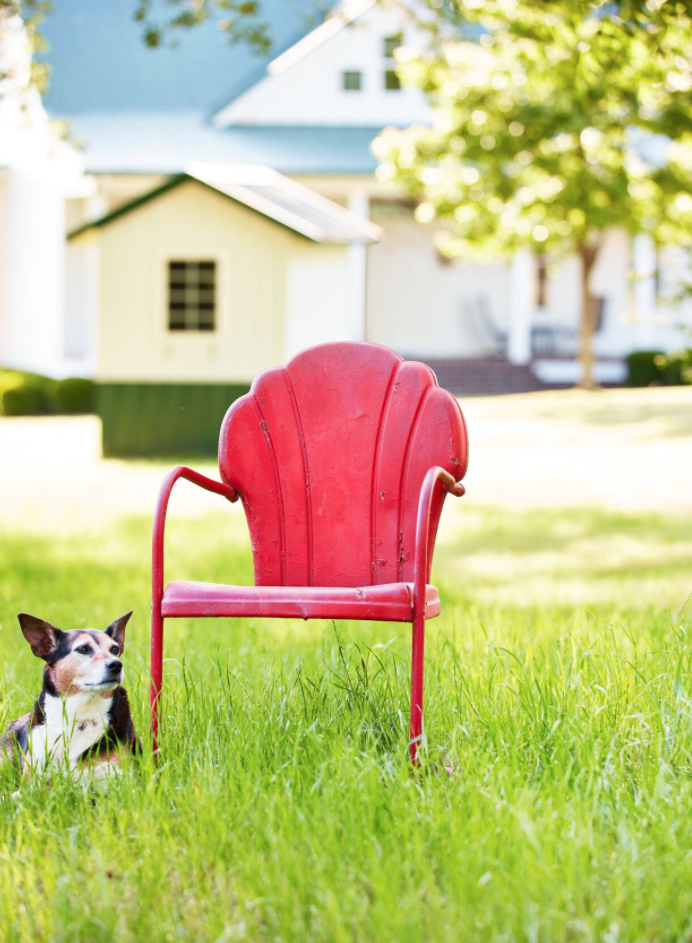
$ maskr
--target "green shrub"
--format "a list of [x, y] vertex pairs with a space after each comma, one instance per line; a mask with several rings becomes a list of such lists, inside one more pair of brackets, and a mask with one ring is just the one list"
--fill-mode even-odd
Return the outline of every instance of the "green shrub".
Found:
[[82, 378], [70, 378], [58, 381], [41, 375], [20, 371], [0, 369], [0, 414], [11, 416], [25, 415], [85, 413], [93, 412], [95, 407], [95, 387], [93, 381]]
[[0, 369], [0, 414], [2, 414], [3, 410], [2, 404], [5, 390], [16, 387], [22, 381], [22, 375], [18, 372]]
[[94, 411], [95, 401], [95, 386], [92, 380], [81, 378], [68, 378], [56, 383], [55, 399], [58, 413], [88, 413]]
[[2, 396], [2, 411], [7, 416], [38, 415], [47, 412], [47, 403], [45, 394], [41, 386], [30, 380], [21, 380], [14, 386], [9, 386], [4, 389]]
[[[58, 411], [55, 396], [57, 381], [45, 376], [27, 372], [0, 369], [0, 413], [4, 412], [8, 415], [23, 415]], [[33, 392], [28, 393], [24, 397], [22, 393], [16, 398], [13, 393], [10, 397], [10, 410], [14, 409], [15, 399], [21, 412], [9, 412], [4, 409], [4, 395], [6, 391], [19, 389], [25, 386], [30, 387]], [[35, 390], [40, 390], [42, 404], [40, 410], [36, 405], [39, 400]], [[30, 412], [26, 412], [22, 403], [32, 404]]]
[[661, 374], [662, 383], [669, 386], [686, 385], [692, 385], [692, 347], [683, 350], [659, 355], [655, 358], [655, 363]]
[[661, 350], [646, 350], [634, 352], [627, 356], [628, 374], [627, 385], [633, 387], [644, 387], [663, 382], [661, 367], [657, 364], [658, 358], [665, 356]]
[[45, 412], [50, 413], [56, 413], [60, 412], [57, 401], [57, 390], [59, 382], [51, 378], [39, 375], [26, 373], [24, 376], [27, 383], [37, 386], [43, 392], [45, 403]]

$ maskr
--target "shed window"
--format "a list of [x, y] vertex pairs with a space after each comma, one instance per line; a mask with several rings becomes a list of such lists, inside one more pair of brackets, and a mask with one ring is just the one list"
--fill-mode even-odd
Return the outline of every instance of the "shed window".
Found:
[[216, 263], [212, 261], [187, 261], [177, 260], [168, 262], [168, 326], [171, 331], [211, 331], [215, 330], [216, 298]]
[[362, 86], [362, 79], [360, 71], [344, 71], [342, 79], [343, 85], [343, 89], [351, 91], [360, 90]]

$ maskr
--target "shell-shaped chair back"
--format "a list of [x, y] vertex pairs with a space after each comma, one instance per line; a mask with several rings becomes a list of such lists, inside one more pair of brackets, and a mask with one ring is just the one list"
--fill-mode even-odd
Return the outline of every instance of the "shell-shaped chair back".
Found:
[[[220, 435], [219, 459], [221, 479], [236, 488], [241, 496], [251, 536], [256, 585], [273, 585], [354, 587], [412, 580], [417, 507], [423, 478], [430, 467], [439, 465], [460, 481], [468, 464], [467, 434], [463, 417], [455, 397], [439, 387], [432, 371], [424, 364], [405, 361], [386, 347], [365, 343], [336, 343], [314, 347], [296, 356], [285, 366], [260, 373], [248, 394], [233, 403], [225, 418]], [[439, 487], [432, 510], [433, 535], [437, 527], [445, 494]], [[435, 542], [430, 540], [430, 561]]]

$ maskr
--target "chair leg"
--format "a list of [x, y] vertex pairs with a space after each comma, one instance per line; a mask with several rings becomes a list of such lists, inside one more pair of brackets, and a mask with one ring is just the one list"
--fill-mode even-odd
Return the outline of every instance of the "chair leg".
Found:
[[152, 607], [151, 640], [151, 685], [150, 692], [151, 720], [150, 727], [152, 736], [154, 755], [158, 753], [159, 704], [162, 686], [163, 658], [163, 618], [161, 614], [161, 605], [159, 600], [154, 600]]
[[414, 612], [412, 631], [412, 656], [411, 689], [410, 736], [410, 753], [412, 762], [416, 765], [418, 746], [422, 735], [423, 705], [424, 661], [425, 617], [422, 608]]

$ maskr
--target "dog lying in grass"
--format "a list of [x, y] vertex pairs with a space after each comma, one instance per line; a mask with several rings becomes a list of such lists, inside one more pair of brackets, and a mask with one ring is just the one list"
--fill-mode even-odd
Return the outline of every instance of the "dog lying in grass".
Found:
[[18, 616], [22, 632], [34, 655], [45, 661], [42, 690], [31, 712], [10, 723], [3, 737], [0, 758], [18, 765], [24, 775], [61, 766], [80, 780], [97, 782], [120, 770], [120, 758], [123, 752], [138, 753], [141, 749], [131, 716], [126, 689], [122, 686], [123, 668], [121, 658], [125, 645], [125, 631], [132, 611], [109, 624], [105, 631], [81, 630], [62, 631], [42, 619], [23, 613]]

